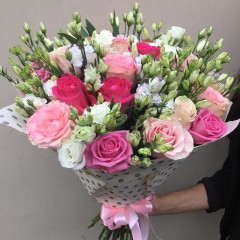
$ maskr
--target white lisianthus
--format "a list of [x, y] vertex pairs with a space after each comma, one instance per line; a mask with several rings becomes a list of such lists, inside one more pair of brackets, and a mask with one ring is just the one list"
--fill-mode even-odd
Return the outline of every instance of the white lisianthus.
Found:
[[70, 62], [74, 67], [76, 67], [81, 68], [83, 64], [82, 54], [81, 51], [78, 46], [74, 45], [72, 45], [69, 49], [70, 53], [71, 51], [72, 58]]
[[22, 98], [22, 100], [23, 104], [27, 107], [31, 107], [29, 108], [33, 107], [28, 104], [28, 100], [30, 100], [35, 108], [38, 109], [47, 103], [47, 100], [46, 99], [37, 97], [32, 94], [26, 94], [25, 97]]
[[140, 55], [134, 58], [135, 65], [136, 63], [137, 69], [136, 74], [139, 74], [141, 71], [142, 63], [141, 62], [144, 56], [145, 55]]
[[[69, 49], [70, 53], [71, 51], [72, 58], [70, 62], [74, 67], [81, 68], [83, 64], [83, 60], [81, 51], [79, 47], [75, 45], [72, 45]], [[97, 55], [96, 54], [94, 51], [93, 47], [86, 44], [85, 43], [84, 47], [86, 55], [87, 61], [89, 63], [94, 63], [95, 60]]]
[[169, 31], [172, 37], [173, 38], [178, 40], [182, 38], [185, 33], [185, 29], [180, 27], [174, 26], [173, 26], [170, 31]]
[[149, 87], [151, 92], [156, 93], [160, 92], [160, 91], [166, 82], [165, 80], [164, 80], [160, 77], [156, 77], [152, 79], [149, 79]]
[[85, 83], [86, 85], [88, 90], [90, 91], [94, 91], [94, 92], [98, 91], [101, 87], [102, 86], [101, 82], [101, 78], [99, 73], [95, 70], [97, 69], [95, 68], [90, 65], [88, 65], [84, 71], [85, 73]]
[[104, 103], [92, 106], [93, 107], [88, 107], [90, 108], [90, 112], [88, 112], [85, 108], [84, 113], [85, 115], [90, 114], [92, 115], [93, 119], [93, 123], [100, 124], [102, 125], [104, 121], [104, 117], [110, 112], [109, 102], [104, 102]]
[[107, 51], [111, 46], [113, 38], [113, 36], [111, 32], [106, 30], [103, 30], [99, 33], [101, 34], [96, 34], [95, 37], [95, 41], [102, 47]]
[[150, 90], [149, 85], [148, 83], [142, 83], [144, 84], [139, 84], [136, 90], [135, 97], [134, 95], [135, 99], [137, 99], [142, 100], [144, 97], [148, 95], [149, 96], [151, 96], [152, 95]]
[[169, 108], [170, 109], [174, 111], [175, 106], [174, 105], [174, 100], [172, 99], [170, 100], [166, 103], [164, 108], [162, 109], [162, 113], [166, 112]]
[[135, 99], [139, 99], [141, 101], [146, 96], [151, 96], [151, 103], [157, 105], [158, 105], [162, 102], [161, 95], [158, 93], [152, 92], [150, 88], [150, 85], [147, 83], [142, 83], [144, 84], [139, 84], [136, 90], [135, 97]]
[[180, 49], [174, 46], [166, 45], [162, 46], [164, 47], [165, 53], [173, 53], [175, 56], [177, 54], [177, 50]]
[[156, 105], [160, 105], [162, 102], [161, 95], [159, 93], [155, 93], [151, 95], [152, 97], [151, 103]]
[[58, 153], [58, 160], [59, 160], [62, 167], [67, 168], [71, 168], [75, 170], [77, 170], [82, 169], [85, 165], [85, 160], [83, 156], [84, 148], [85, 150], [85, 145], [76, 141], [69, 139], [65, 139], [62, 144], [60, 148], [57, 149]]
[[89, 127], [91, 126], [82, 126], [76, 125], [73, 131], [72, 137], [77, 141], [87, 143], [91, 142], [94, 138], [95, 140], [96, 134], [93, 126]]
[[57, 98], [53, 95], [52, 88], [57, 85], [57, 82], [53, 80], [48, 80], [48, 81], [43, 83], [43, 88], [47, 96], [52, 100], [53, 100]]
[[208, 40], [207, 42], [206, 39], [204, 39], [202, 40], [198, 43], [197, 48], [196, 47], [197, 52], [201, 52], [203, 50], [204, 46], [208, 46], [209, 44]]

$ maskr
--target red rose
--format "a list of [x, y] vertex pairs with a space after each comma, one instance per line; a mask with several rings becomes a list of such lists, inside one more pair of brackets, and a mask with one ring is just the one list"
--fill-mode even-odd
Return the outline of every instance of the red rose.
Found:
[[91, 106], [96, 103], [96, 101], [95, 97], [90, 94], [87, 90], [86, 87], [80, 79], [73, 75], [69, 74], [63, 74], [62, 77], [57, 79], [57, 86], [52, 87], [52, 91], [54, 95], [59, 101], [64, 102], [77, 108], [80, 114], [83, 112], [86, 107]]
[[137, 45], [137, 47], [139, 54], [143, 55], [150, 54], [148, 55], [153, 55], [157, 61], [159, 59], [161, 54], [160, 50], [160, 46], [152, 46], [145, 42], [138, 42]]
[[133, 83], [129, 80], [127, 79], [114, 77], [110, 77], [105, 80], [102, 87], [101, 87], [99, 91], [101, 92], [105, 100], [109, 102], [110, 102], [113, 98], [115, 102], [121, 103], [122, 107], [122, 111], [125, 112], [127, 107], [129, 106], [134, 97], [134, 94], [131, 94], [130, 90]]

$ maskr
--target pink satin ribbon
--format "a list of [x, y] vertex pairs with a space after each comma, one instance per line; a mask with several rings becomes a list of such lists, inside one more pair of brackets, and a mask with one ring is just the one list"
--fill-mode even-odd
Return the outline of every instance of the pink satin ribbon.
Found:
[[111, 230], [117, 229], [123, 226], [124, 225], [129, 225], [130, 228], [132, 232], [133, 240], [146, 240], [148, 239], [149, 231], [149, 224], [150, 226], [149, 218], [148, 214], [152, 211], [152, 204], [151, 202], [153, 198], [152, 196], [146, 198], [132, 204], [126, 206], [120, 207], [113, 207], [109, 205], [103, 204], [101, 210], [101, 217], [103, 221], [103, 224], [109, 228]]

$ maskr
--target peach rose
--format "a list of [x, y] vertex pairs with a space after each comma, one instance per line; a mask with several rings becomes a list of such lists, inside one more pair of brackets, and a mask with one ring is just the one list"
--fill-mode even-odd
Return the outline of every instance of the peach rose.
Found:
[[182, 123], [188, 123], [194, 121], [195, 118], [197, 114], [196, 106], [195, 105], [190, 99], [185, 96], [180, 96], [175, 99], [174, 117], [175, 117]]
[[66, 50], [70, 47], [70, 45], [66, 45], [68, 46], [65, 46], [58, 48], [51, 52], [49, 54], [50, 59], [56, 63], [57, 63], [57, 65], [61, 68], [64, 73], [72, 73], [69, 70], [69, 69], [71, 66], [70, 62], [66, 59], [65, 54]]
[[[158, 134], [162, 134], [162, 138], [164, 139], [167, 144], [171, 144], [173, 147], [173, 149], [166, 152], [164, 155], [169, 158], [175, 160], [186, 158], [193, 149], [194, 145], [193, 143], [193, 139], [189, 132], [183, 128], [181, 124], [176, 120], [178, 119], [171, 118], [162, 120], [154, 118], [148, 118], [148, 119], [144, 121], [144, 128], [145, 126], [144, 134], [144, 139], [151, 143], [155, 138], [157, 133]], [[154, 150], [153, 156], [159, 158], [157, 157], [161, 157], [162, 153], [161, 153], [156, 150]]]
[[222, 96], [218, 91], [211, 87], [207, 87], [207, 89], [202, 93], [198, 96], [198, 100], [205, 99], [207, 100], [212, 104], [207, 108], [216, 115], [219, 116], [223, 116], [227, 111], [228, 107], [230, 103], [229, 99]]
[[129, 52], [129, 43], [128, 38], [122, 37], [115, 37], [117, 38], [113, 38], [112, 43], [112, 47], [113, 51], [120, 53]]
[[64, 103], [60, 103], [59, 101], [52, 101], [38, 110], [28, 119], [26, 127], [26, 131], [25, 131], [33, 145], [37, 145], [41, 148], [46, 148], [51, 147], [56, 148], [60, 147], [63, 140], [69, 138], [71, 135], [71, 130], [70, 126], [74, 123], [69, 119], [70, 115], [70, 111], [69, 106]]
[[133, 81], [135, 78], [137, 67], [132, 57], [128, 55], [114, 54], [110, 53], [112, 54], [108, 54], [103, 58], [105, 62], [108, 66], [109, 68], [107, 74], [107, 78], [112, 77], [116, 77], [130, 79], [128, 80]]

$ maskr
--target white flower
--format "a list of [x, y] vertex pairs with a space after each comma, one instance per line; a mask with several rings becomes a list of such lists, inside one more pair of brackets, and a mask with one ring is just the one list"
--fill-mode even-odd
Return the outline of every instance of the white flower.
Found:
[[206, 42], [206, 39], [204, 39], [200, 41], [197, 46], [197, 52], [201, 52], [202, 51], [204, 46], [208, 46], [209, 44], [209, 42]]
[[146, 95], [150, 96], [152, 95], [149, 87], [149, 84], [145, 83], [141, 84], [141, 85], [139, 84], [136, 90], [135, 97], [134, 95], [135, 99], [139, 99], [142, 100]]
[[57, 98], [53, 95], [52, 88], [57, 85], [57, 82], [52, 80], [48, 80], [47, 82], [43, 83], [43, 88], [47, 96], [52, 100], [56, 99]]
[[168, 108], [169, 109], [174, 110], [175, 106], [174, 108], [174, 100], [172, 99], [170, 100], [166, 103], [164, 108], [162, 109], [162, 113], [166, 112]]
[[142, 63], [141, 62], [144, 56], [145, 55], [140, 55], [136, 57], [135, 56], [134, 60], [137, 67], [136, 75], [137, 73], [138, 75], [141, 71]]
[[70, 62], [74, 67], [76, 67], [81, 68], [83, 64], [83, 61], [81, 51], [78, 46], [74, 45], [72, 45], [69, 49], [70, 53], [71, 51], [72, 58]]
[[[93, 123], [100, 124], [102, 125], [104, 120], [104, 117], [110, 112], [109, 103], [110, 102], [104, 102], [104, 103], [92, 106], [93, 107], [88, 107], [92, 110], [90, 112], [93, 118]], [[89, 114], [89, 113], [85, 108], [84, 113], [85, 115]]]
[[160, 91], [166, 82], [160, 77], [155, 77], [154, 79], [150, 79], [149, 81], [149, 85], [150, 91], [156, 93], [160, 92]]
[[185, 29], [181, 28], [182, 27], [173, 26], [170, 31], [170, 33], [172, 37], [173, 38], [178, 40], [182, 38], [185, 32]]
[[73, 140], [69, 139], [65, 139], [63, 142], [61, 147], [57, 149], [58, 153], [58, 160], [59, 160], [62, 167], [67, 168], [74, 168], [72, 169], [77, 170], [82, 169], [85, 165], [85, 160], [83, 156], [83, 152], [85, 148], [85, 145]]
[[112, 43], [113, 37], [112, 33], [111, 32], [106, 30], [103, 30], [99, 33], [101, 34], [96, 34], [95, 39], [96, 42], [102, 47], [106, 50], [108, 50], [110, 47]]
[[156, 105], [160, 105], [162, 102], [161, 95], [158, 93], [154, 93], [153, 95], [152, 93], [152, 98], [151, 103]]
[[41, 107], [47, 103], [47, 100], [46, 99], [37, 97], [32, 94], [26, 94], [25, 97], [22, 98], [22, 100], [23, 104], [27, 107], [32, 107], [28, 104], [28, 100], [30, 100], [33, 104], [33, 106], [37, 109]]
[[[72, 59], [71, 59], [70, 63], [75, 67], [81, 68], [83, 64], [83, 60], [81, 51], [78, 46], [74, 45], [72, 45], [69, 49], [72, 55]], [[96, 54], [94, 51], [93, 47], [86, 44], [85, 45], [84, 47], [85, 51], [88, 64], [89, 63], [94, 63], [95, 60], [97, 55]]]
[[171, 51], [175, 56], [177, 54], [177, 50], [180, 49], [174, 46], [166, 45], [164, 45], [164, 48], [166, 53], [170, 53]]
[[99, 73], [97, 73], [96, 68], [95, 68], [90, 65], [88, 65], [84, 71], [85, 73], [85, 83], [87, 87], [88, 90], [90, 91], [94, 91], [94, 92], [99, 90], [100, 89], [102, 85], [101, 82], [101, 78]]

